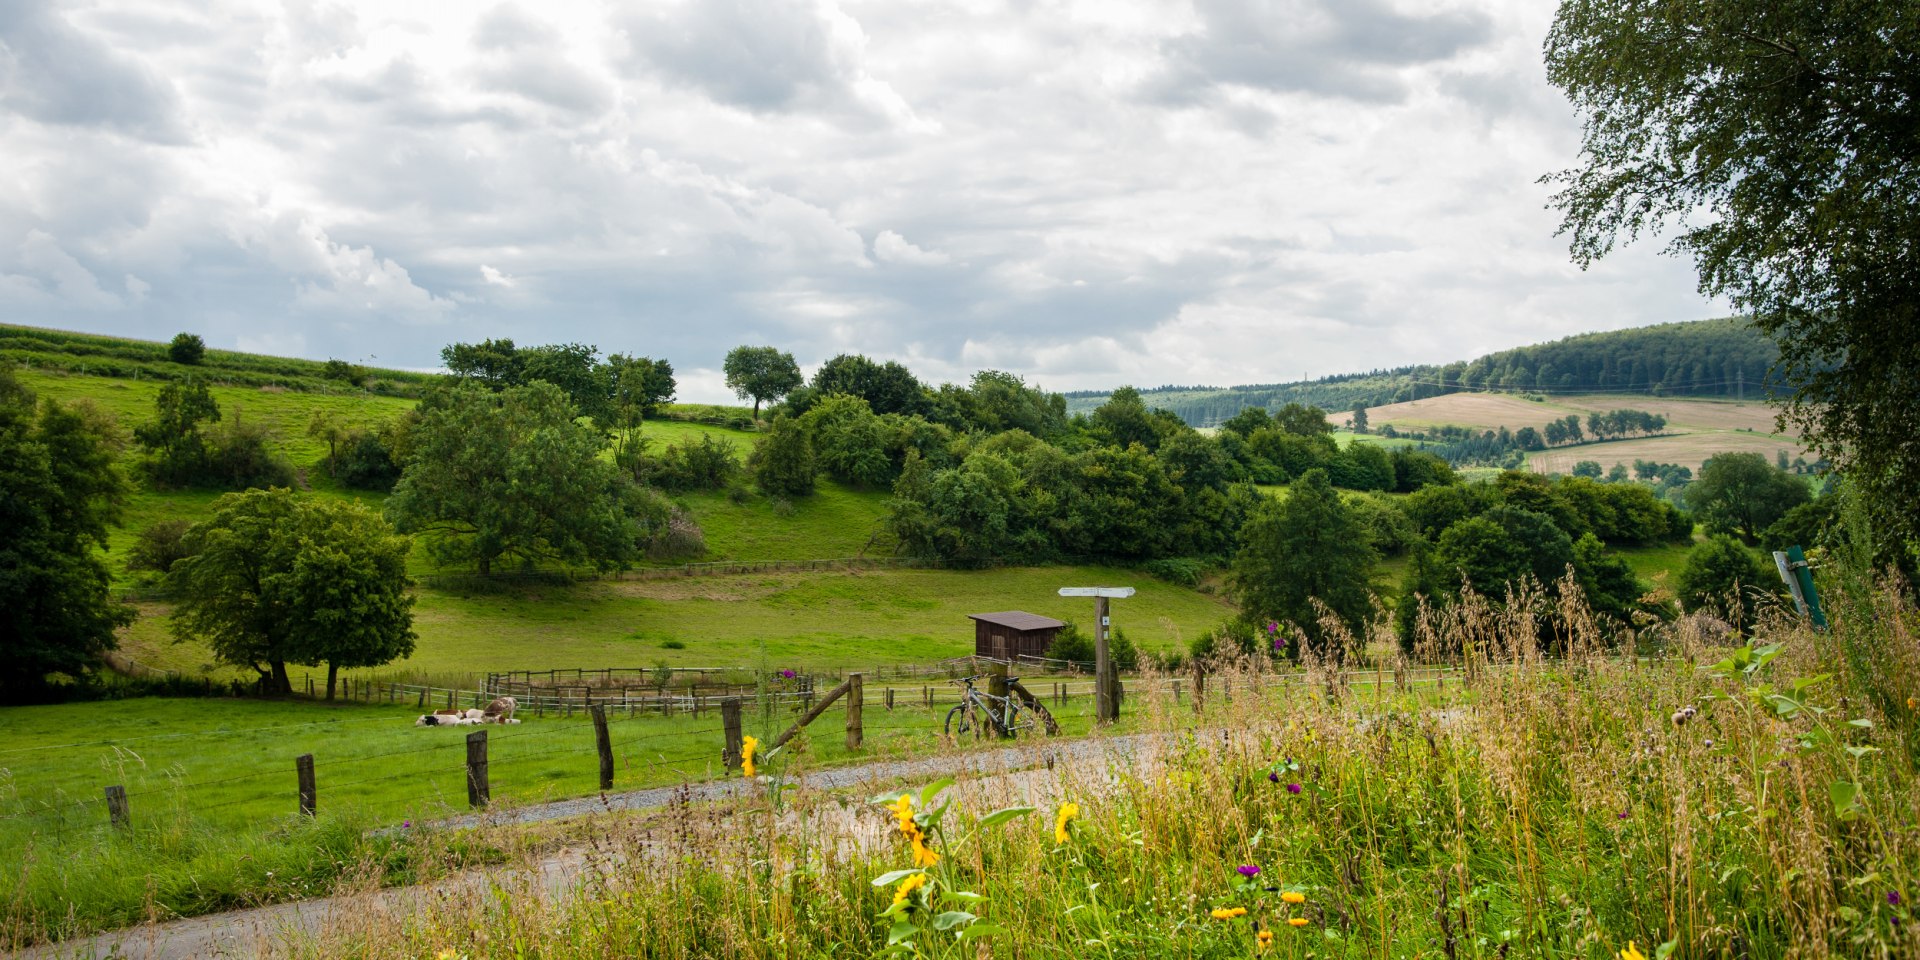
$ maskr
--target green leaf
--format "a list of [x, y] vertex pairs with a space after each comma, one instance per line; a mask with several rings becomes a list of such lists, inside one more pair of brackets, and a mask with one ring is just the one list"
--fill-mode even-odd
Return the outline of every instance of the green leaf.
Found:
[[1655, 950], [1654, 960], [1667, 960], [1675, 950], [1677, 945], [1677, 940], [1673, 940], [1662, 943]]
[[958, 939], [965, 941], [1005, 933], [1003, 928], [989, 922], [977, 922], [969, 925], [958, 933]]
[[1836, 780], [1829, 784], [1829, 794], [1836, 817], [1841, 820], [1848, 821], [1855, 819], [1864, 809], [1860, 803], [1861, 788], [1857, 783]]
[[1796, 678], [1792, 683], [1792, 688], [1796, 694], [1831, 679], [1831, 674], [1822, 674], [1811, 678]]
[[934, 926], [936, 930], [945, 931], [977, 919], [976, 915], [965, 911], [949, 911], [938, 914], [934, 919]]
[[1845, 751], [1854, 758], [1858, 759], [1873, 753], [1880, 752], [1880, 748], [1872, 746], [1845, 746]]
[[1849, 726], [1865, 729], [1871, 729], [1874, 725], [1870, 719], [1866, 718], [1855, 718], [1847, 722]]
[[931, 806], [933, 799], [956, 782], [953, 778], [944, 778], [926, 786], [921, 792], [918, 805], [923, 809]]
[[942, 892], [945, 899], [956, 902], [981, 902], [987, 900], [986, 896], [970, 891], [951, 890]]
[[909, 876], [925, 872], [919, 868], [912, 868], [887, 872], [870, 881], [874, 887], [882, 887], [891, 885]]
[[920, 932], [920, 928], [909, 920], [900, 920], [895, 923], [889, 931], [888, 940], [888, 945], [896, 944], [911, 939]]
[[1035, 808], [1031, 807], [1010, 807], [993, 812], [980, 820], [977, 826], [984, 827], [993, 826], [1013, 819], [1031, 814]]

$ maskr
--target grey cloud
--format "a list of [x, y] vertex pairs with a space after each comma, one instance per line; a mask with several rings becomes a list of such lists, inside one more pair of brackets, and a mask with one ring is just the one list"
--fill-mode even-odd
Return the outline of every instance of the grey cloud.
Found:
[[164, 143], [181, 143], [187, 139], [177, 94], [163, 78], [142, 63], [79, 31], [64, 17], [31, 0], [0, 0], [0, 107], [49, 124], [107, 128], [142, 139]]
[[503, 5], [490, 11], [475, 28], [475, 45], [482, 53], [483, 63], [479, 71], [482, 86], [493, 91], [514, 94], [565, 111], [590, 115], [602, 113], [613, 103], [611, 86], [570, 60], [557, 32], [513, 5]]
[[1169, 103], [1205, 100], [1217, 85], [1241, 86], [1272, 91], [1331, 95], [1364, 102], [1397, 102], [1405, 96], [1405, 87], [1392, 71], [1396, 68], [1440, 61], [1488, 41], [1492, 34], [1491, 21], [1479, 12], [1403, 13], [1382, 0], [1202, 0], [1197, 6], [1203, 24], [1200, 31], [1163, 42], [1164, 71], [1148, 85], [1148, 93]]

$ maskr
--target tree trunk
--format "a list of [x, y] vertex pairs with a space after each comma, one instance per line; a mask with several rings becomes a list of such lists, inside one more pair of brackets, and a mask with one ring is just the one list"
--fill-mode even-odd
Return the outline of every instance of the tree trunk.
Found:
[[332, 702], [335, 698], [336, 683], [337, 673], [337, 664], [330, 660], [328, 663], [328, 669], [326, 685], [326, 700]]
[[754, 402], [753, 413], [753, 419], [757, 421], [758, 419], [758, 413], [761, 401], [760, 398], [756, 397]]
[[490, 575], [491, 563], [491, 558], [486, 556], [481, 556], [478, 560], [478, 574], [484, 577]]
[[271, 678], [267, 687], [267, 692], [273, 695], [287, 695], [291, 693], [291, 686], [284, 660], [273, 660], [271, 664]]

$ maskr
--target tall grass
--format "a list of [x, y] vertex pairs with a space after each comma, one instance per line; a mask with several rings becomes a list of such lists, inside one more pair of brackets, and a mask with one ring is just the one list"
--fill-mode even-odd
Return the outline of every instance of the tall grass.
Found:
[[[1664, 638], [1670, 657], [1652, 663], [1606, 657], [1599, 645], [1576, 641], [1565, 659], [1540, 658], [1537, 624], [1472, 598], [1432, 628], [1473, 677], [1438, 701], [1406, 692], [1376, 700], [1345, 693], [1328, 666], [1310, 663], [1305, 682], [1281, 684], [1256, 663], [1217, 664], [1202, 724], [1190, 730], [1192, 703], [1145, 695], [1128, 702], [1147, 735], [1016, 775], [965, 778], [952, 793], [912, 805], [940, 861], [917, 872], [894, 811], [837, 794], [769, 788], [751, 803], [592, 824], [589, 864], [582, 882], [556, 894], [529, 869], [497, 874], [494, 895], [442, 899], [296, 940], [293, 955], [607, 957], [826, 957], [896, 951], [938, 956], [1612, 957], [1632, 943], [1648, 957], [1902, 957], [1920, 951], [1911, 898], [1920, 894], [1920, 786], [1908, 746], [1919, 733], [1911, 704], [1864, 694], [1872, 684], [1920, 697], [1912, 602], [1885, 585], [1866, 608], [1839, 603], [1829, 634], [1776, 619], [1741, 649], [1715, 648], [1685, 630]], [[1834, 669], [1844, 648], [1883, 650], [1862, 674]], [[1069, 801], [1080, 810], [1057, 843], [1056, 812]], [[986, 825], [988, 810], [1012, 808], [1007, 821]], [[943, 776], [937, 759], [912, 789]], [[893, 907], [905, 876], [923, 879]], [[1566, 608], [1580, 637], [1583, 610]]]

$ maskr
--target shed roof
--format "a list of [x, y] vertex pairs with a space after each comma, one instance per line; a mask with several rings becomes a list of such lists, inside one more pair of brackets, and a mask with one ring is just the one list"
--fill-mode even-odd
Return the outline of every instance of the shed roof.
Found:
[[1064, 621], [1020, 611], [998, 612], [970, 614], [968, 618], [1008, 627], [1015, 630], [1026, 631], [1065, 627]]

